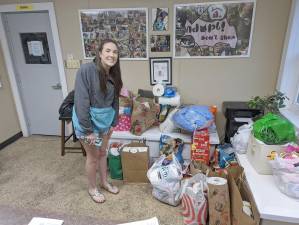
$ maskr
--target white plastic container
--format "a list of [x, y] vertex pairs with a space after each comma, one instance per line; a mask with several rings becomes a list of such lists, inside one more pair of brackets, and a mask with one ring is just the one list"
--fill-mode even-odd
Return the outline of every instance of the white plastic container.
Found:
[[255, 138], [251, 132], [251, 134], [249, 140], [247, 152], [248, 161], [251, 163], [254, 168], [259, 174], [268, 175], [272, 175], [272, 169], [268, 161], [267, 157], [272, 151], [276, 151], [278, 153], [282, 152], [283, 148], [287, 145], [268, 145], [261, 141]]

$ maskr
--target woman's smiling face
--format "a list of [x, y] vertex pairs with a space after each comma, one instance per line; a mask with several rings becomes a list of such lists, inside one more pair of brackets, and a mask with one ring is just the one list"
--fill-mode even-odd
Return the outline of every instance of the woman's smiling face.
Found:
[[113, 43], [112, 42], [108, 42], [103, 45], [103, 48], [101, 52], [99, 52], [100, 57], [102, 65], [103, 65], [104, 69], [108, 72], [110, 68], [114, 66], [116, 63], [118, 59], [118, 50], [117, 46]]

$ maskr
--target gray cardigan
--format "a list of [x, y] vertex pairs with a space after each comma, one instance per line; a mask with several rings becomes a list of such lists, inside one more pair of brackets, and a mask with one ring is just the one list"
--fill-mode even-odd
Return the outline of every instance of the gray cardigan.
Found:
[[94, 62], [90, 62], [82, 65], [78, 71], [76, 76], [75, 87], [75, 92], [74, 103], [75, 111], [79, 121], [80, 126], [87, 134], [92, 132], [92, 126], [89, 111], [91, 107], [102, 108], [109, 107], [113, 107], [115, 111], [115, 115], [111, 126], [116, 126], [119, 112], [119, 99], [115, 94], [115, 90], [113, 82], [111, 79], [108, 79], [107, 86], [107, 92], [105, 96], [100, 89], [99, 73]]

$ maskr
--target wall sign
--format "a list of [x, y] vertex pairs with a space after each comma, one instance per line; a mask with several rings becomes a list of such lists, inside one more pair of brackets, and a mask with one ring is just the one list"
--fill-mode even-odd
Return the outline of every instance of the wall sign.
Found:
[[203, 57], [246, 57], [250, 56], [250, 49], [252, 36], [254, 11], [255, 11], [255, 0], [244, 0], [246, 1], [222, 2], [214, 2], [174, 5], [175, 20], [174, 53], [174, 57], [178, 58]]
[[25, 60], [26, 64], [51, 64], [51, 60], [48, 43], [47, 39], [47, 35], [44, 31], [43, 33], [20, 33], [20, 36], [22, 44]]

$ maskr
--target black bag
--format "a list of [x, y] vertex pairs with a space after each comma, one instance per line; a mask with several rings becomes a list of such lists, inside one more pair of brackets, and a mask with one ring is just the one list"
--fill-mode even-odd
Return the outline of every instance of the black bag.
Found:
[[74, 102], [74, 90], [72, 90], [67, 96], [62, 103], [59, 109], [59, 113], [60, 117], [72, 117], [72, 113]]

